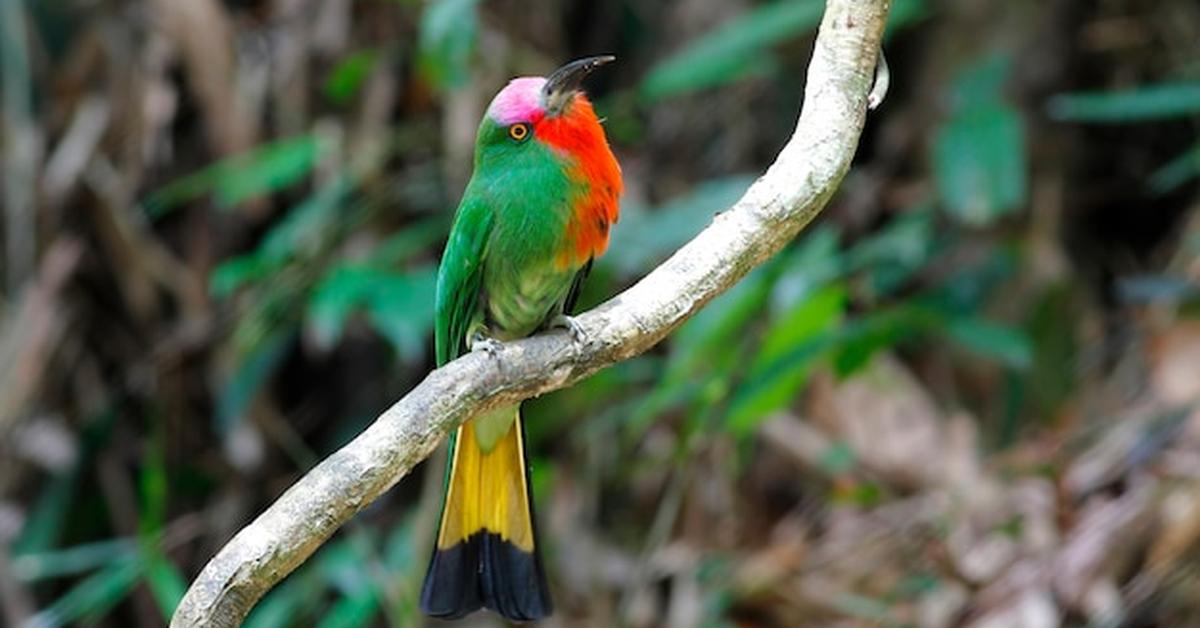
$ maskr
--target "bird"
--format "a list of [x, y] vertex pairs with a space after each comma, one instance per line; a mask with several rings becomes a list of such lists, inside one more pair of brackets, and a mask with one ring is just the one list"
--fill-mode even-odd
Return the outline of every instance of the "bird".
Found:
[[[527, 76], [512, 79], [491, 101], [477, 131], [472, 174], [458, 207], [438, 271], [435, 301], [435, 350], [438, 367], [473, 350], [495, 354], [502, 342], [523, 338], [550, 328], [565, 328], [576, 341], [583, 341], [583, 331], [570, 314], [594, 260], [606, 251], [612, 226], [617, 222], [623, 184], [620, 168], [592, 104], [581, 88], [583, 79], [598, 67], [616, 59], [611, 54], [572, 60], [545, 77]], [[421, 611], [433, 617], [453, 620], [485, 607], [513, 622], [535, 621], [552, 614], [552, 602], [538, 544], [520, 404], [489, 410], [464, 422], [451, 437], [442, 508], [434, 548], [420, 596]]]

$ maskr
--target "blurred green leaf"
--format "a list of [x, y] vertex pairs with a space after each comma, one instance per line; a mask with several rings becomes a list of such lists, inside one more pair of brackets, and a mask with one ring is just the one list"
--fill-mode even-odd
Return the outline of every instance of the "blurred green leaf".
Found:
[[313, 569], [329, 584], [343, 594], [324, 614], [317, 626], [321, 628], [335, 628], [368, 625], [371, 618], [379, 612], [379, 600], [369, 575], [370, 570], [365, 563], [374, 562], [377, 550], [377, 542], [373, 534], [357, 533], [324, 548]]
[[717, 297], [676, 331], [666, 376], [669, 380], [674, 373], [685, 374], [708, 361], [709, 356], [728, 351], [737, 340], [745, 337], [747, 330], [760, 320], [764, 303], [769, 295], [775, 263], [753, 271], [727, 292]]
[[949, 86], [949, 104], [952, 111], [959, 112], [981, 107], [990, 107], [1004, 102], [1003, 90], [1012, 69], [1011, 58], [1004, 54], [988, 54], [978, 59], [957, 74]]
[[900, 287], [929, 262], [936, 250], [934, 213], [930, 206], [918, 206], [902, 213], [878, 232], [867, 237], [854, 245], [844, 255], [847, 272], [862, 272], [873, 297], [879, 297], [889, 294]]
[[276, 273], [281, 272], [285, 265], [286, 260], [276, 259], [269, 259], [263, 256], [251, 254], [235, 257], [227, 260], [218, 265], [212, 272], [209, 282], [210, 292], [216, 297], [226, 297], [249, 284], [266, 280]]
[[1039, 294], [1025, 325], [1033, 345], [1034, 357], [1027, 378], [1030, 399], [1034, 406], [1033, 412], [1021, 412], [1026, 415], [1049, 417], [1056, 416], [1060, 407], [1077, 387], [1077, 379], [1079, 375], [1079, 322], [1083, 316], [1077, 296], [1076, 287], [1065, 283], [1047, 288]]
[[325, 242], [329, 240], [328, 230], [342, 225], [343, 217], [337, 212], [354, 188], [354, 179], [348, 174], [343, 174], [317, 191], [294, 208], [269, 231], [258, 248], [257, 253], [267, 259], [280, 260], [302, 253], [313, 253]]
[[379, 601], [376, 595], [368, 588], [350, 595], [341, 598], [334, 603], [317, 624], [317, 628], [352, 628], [369, 625], [371, 620], [379, 611]]
[[139, 535], [144, 539], [155, 539], [165, 524], [168, 503], [169, 480], [167, 474], [165, 455], [165, 439], [162, 416], [154, 416], [139, 476], [141, 492], [141, 507], [138, 514], [139, 524]]
[[226, 260], [216, 267], [209, 278], [210, 290], [215, 296], [227, 296], [249, 284], [265, 281], [285, 271], [292, 257], [304, 254], [313, 255], [329, 243], [331, 229], [346, 227], [337, 211], [343, 204], [352, 190], [353, 183], [350, 176], [342, 175], [307, 198], [292, 209], [268, 231], [259, 245], [253, 252]]
[[874, 311], [843, 326], [833, 360], [834, 370], [839, 377], [846, 378], [863, 368], [877, 352], [894, 346], [904, 340], [911, 340], [926, 332], [938, 322], [939, 315], [925, 305], [915, 302], [907, 302], [891, 308]]
[[420, 361], [425, 354], [427, 334], [431, 331], [433, 322], [432, 302], [437, 271], [431, 265], [403, 274], [360, 265], [342, 265], [334, 268], [317, 286], [310, 299], [306, 317], [312, 336], [322, 348], [332, 347], [340, 338], [347, 320], [352, 313], [361, 309], [365, 311], [374, 327], [389, 340], [400, 355], [408, 361]]
[[415, 363], [424, 359], [427, 347], [426, 337], [432, 330], [434, 316], [433, 299], [436, 277], [436, 271], [431, 265], [420, 271], [405, 275], [394, 276], [389, 282], [378, 284], [368, 297], [367, 312], [369, 319], [378, 331], [388, 339], [399, 355], [409, 363]]
[[[368, 587], [370, 581], [363, 567], [364, 560], [368, 560], [367, 553], [373, 551], [374, 542], [370, 535], [364, 533], [344, 538], [330, 544], [322, 550], [315, 564], [317, 574], [329, 584], [346, 593], [353, 593]], [[358, 544], [365, 541], [368, 546], [360, 550]]]
[[[815, 30], [823, 16], [824, 4], [817, 0], [777, 0], [756, 7], [716, 27], [658, 63], [649, 71], [639, 87], [639, 94], [650, 103], [756, 76], [769, 76], [777, 73], [781, 66], [770, 52], [772, 47]], [[888, 30], [892, 32], [919, 20], [928, 13], [924, 0], [897, 0], [889, 16]]]
[[[397, 268], [445, 236], [445, 220], [433, 219], [419, 222], [396, 233], [373, 251], [367, 261], [339, 264], [329, 269], [313, 289], [306, 312], [308, 336], [322, 349], [329, 349], [340, 341], [349, 316], [366, 306], [387, 329], [379, 328], [407, 358], [418, 360], [424, 348], [424, 339], [413, 341], [413, 334], [423, 334], [433, 320], [420, 317], [420, 311], [432, 312], [431, 302], [436, 274], [430, 266], [407, 275], [384, 269]], [[413, 299], [402, 304], [404, 294], [396, 295], [395, 291], [407, 292]], [[424, 298], [425, 306], [418, 302]]]
[[380, 57], [380, 52], [376, 50], [363, 50], [351, 54], [342, 59], [338, 65], [331, 71], [324, 85], [324, 91], [328, 99], [337, 105], [344, 105], [356, 96], [365, 80], [369, 77]]
[[1019, 269], [1020, 252], [1012, 247], [994, 246], [984, 256], [969, 263], [958, 263], [952, 266], [953, 272], [929, 288], [922, 296], [922, 303], [947, 316], [965, 317], [973, 314], [983, 307], [988, 296], [1004, 282], [1015, 276]]
[[926, 0], [894, 0], [889, 13], [885, 33], [885, 44], [891, 36], [907, 27], [920, 21], [929, 16], [931, 12]]
[[161, 416], [154, 416], [152, 430], [139, 479], [142, 492], [138, 520], [145, 579], [164, 617], [168, 623], [186, 588], [186, 582], [177, 568], [168, 561], [158, 546], [165, 524], [168, 505], [169, 480], [166, 466], [164, 424]]
[[409, 568], [425, 548], [414, 548], [415, 528], [420, 517], [409, 512], [395, 525], [391, 529], [386, 538], [382, 555], [382, 559], [387, 567], [394, 572]]
[[906, 266], [918, 266], [927, 261], [933, 237], [933, 213], [926, 207], [919, 207], [901, 213], [879, 231], [868, 236], [851, 247], [845, 254], [850, 269], [855, 271], [879, 265], [888, 266], [899, 264]]
[[[864, 508], [868, 508], [879, 505], [886, 497], [885, 491], [878, 483], [867, 481], [860, 481], [839, 488], [833, 499], [837, 502]], [[853, 614], [868, 617], [859, 610], [850, 610]], [[851, 596], [847, 599], [863, 600], [867, 598], [861, 598], [857, 596]], [[883, 617], [882, 615], [875, 620]]]
[[28, 519], [12, 545], [13, 554], [20, 555], [42, 552], [51, 548], [56, 544], [72, 507], [79, 473], [77, 464], [75, 469], [55, 475], [48, 480], [48, 485], [40, 490]]
[[783, 0], [759, 6], [703, 35], [680, 51], [660, 62], [651, 69], [640, 86], [641, 95], [651, 101], [716, 86], [749, 76], [766, 74], [773, 70], [777, 62], [767, 53], [769, 47], [812, 30], [818, 25], [823, 11], [823, 4], [817, 0]]
[[146, 554], [144, 573], [145, 579], [157, 605], [163, 615], [164, 623], [169, 622], [175, 610], [187, 590], [187, 582], [177, 567], [168, 560], [161, 552], [156, 549]]
[[942, 202], [951, 214], [968, 225], [986, 226], [1002, 216], [1018, 210], [1025, 201], [1027, 190], [1027, 161], [1024, 131], [1018, 112], [1002, 102], [996, 102], [989, 105], [972, 106], [952, 116], [937, 132], [934, 147], [934, 175]]
[[840, 234], [836, 228], [828, 224], [822, 224], [803, 235], [792, 251], [785, 253], [784, 269], [774, 284], [771, 294], [771, 314], [788, 311], [801, 302], [808, 299], [831, 281], [842, 276], [845, 270], [846, 261], [840, 249]]
[[247, 408], [275, 371], [295, 335], [294, 329], [272, 329], [265, 338], [250, 350], [220, 384], [216, 393], [215, 425], [221, 435], [228, 435], [236, 423], [241, 420]]
[[918, 206], [902, 213], [878, 231], [860, 240], [844, 252], [840, 250], [838, 232], [830, 225], [822, 225], [802, 236], [793, 253], [787, 254], [786, 268], [776, 283], [772, 295], [772, 306], [775, 310], [788, 307], [833, 280], [846, 278], [856, 273], [861, 274], [873, 297], [881, 297], [898, 288], [927, 264], [937, 249], [935, 240], [934, 215], [931, 206]]
[[1124, 91], [1079, 93], [1056, 95], [1049, 100], [1047, 108], [1051, 117], [1066, 121], [1102, 123], [1123, 123], [1184, 117], [1200, 114], [1200, 82], [1182, 82], [1176, 83], [1142, 86]]
[[306, 608], [313, 605], [316, 589], [306, 582], [297, 580], [294, 576], [266, 594], [261, 602], [255, 606], [243, 624], [244, 628], [287, 628], [297, 625], [302, 625], [298, 618]]
[[903, 599], [913, 599], [925, 594], [940, 590], [945, 584], [942, 578], [935, 573], [923, 571], [908, 575], [896, 585], [896, 594]]
[[122, 558], [81, 581], [50, 605], [29, 619], [28, 625], [40, 628], [52, 628], [79, 623], [89, 623], [98, 619], [127, 596], [137, 583], [141, 572], [138, 559], [136, 555]]
[[230, 208], [248, 200], [266, 195], [290, 186], [309, 174], [320, 158], [323, 146], [315, 135], [309, 134], [265, 144], [245, 154], [225, 159], [195, 173], [173, 181], [148, 196], [145, 201], [147, 212], [154, 217], [160, 217], [181, 204], [195, 200], [209, 193], [214, 194], [214, 201], [219, 207]]
[[230, 208], [242, 202], [286, 188], [309, 174], [319, 158], [320, 144], [315, 136], [310, 135], [272, 143], [256, 150], [250, 158], [236, 161], [220, 175], [215, 188], [215, 200], [219, 207]]
[[314, 340], [317, 347], [323, 350], [329, 350], [340, 341], [347, 320], [353, 312], [362, 306], [370, 289], [369, 285], [376, 275], [372, 270], [347, 265], [334, 267], [317, 285], [310, 298], [306, 313], [307, 326], [310, 332], [307, 336]]
[[780, 65], [776, 58], [764, 52], [758, 51], [747, 52], [740, 55], [725, 55], [719, 52], [713, 53], [706, 49], [695, 51], [689, 49], [684, 52], [689, 56], [682, 59], [673, 57], [655, 66], [641, 84], [640, 93], [647, 103], [652, 104], [669, 98], [750, 78], [771, 76], [780, 72]]
[[40, 490], [29, 515], [17, 537], [11, 543], [11, 550], [14, 555], [20, 555], [48, 551], [57, 543], [75, 505], [87, 496], [86, 492], [81, 495], [77, 490], [82, 470], [86, 468], [95, 450], [106, 445], [111, 438], [114, 424], [120, 414], [109, 405], [89, 418], [84, 428], [81, 441], [83, 446], [70, 470], [52, 475], [45, 486]]
[[1011, 368], [1026, 369], [1032, 364], [1033, 348], [1029, 337], [1020, 330], [978, 318], [957, 318], [949, 321], [945, 328], [947, 336], [962, 346], [981, 356], [994, 359]]
[[312, 615], [321, 607], [325, 600], [321, 563], [324, 555], [329, 549], [338, 547], [345, 540], [340, 539], [331, 541], [319, 551], [316, 557], [268, 592], [249, 614], [241, 628], [285, 628], [312, 625]]
[[446, 237], [450, 224], [446, 216], [437, 216], [407, 225], [384, 240], [370, 255], [369, 263], [377, 267], [396, 267], [416, 256], [426, 253], [430, 247], [439, 244]]
[[1199, 142], [1156, 170], [1149, 179], [1149, 187], [1155, 194], [1165, 194], [1173, 191], [1190, 180], [1200, 176], [1200, 144]]
[[[788, 404], [802, 387], [833, 338], [832, 330], [840, 320], [845, 310], [847, 295], [845, 289], [839, 286], [832, 286], [815, 293], [812, 297], [801, 302], [790, 312], [774, 321], [766, 333], [758, 352], [748, 368], [744, 384], [732, 401], [726, 422], [735, 435], [746, 436], [771, 412]], [[806, 348], [799, 356], [792, 351], [801, 347]], [[789, 356], [785, 367], [780, 366], [783, 356]]]
[[681, 326], [673, 336], [668, 359], [658, 384], [629, 417], [626, 427], [626, 438], [638, 440], [657, 415], [666, 409], [683, 403], [701, 393], [710, 380], [699, 373], [708, 374], [738, 362], [749, 331], [762, 315], [770, 290], [772, 276], [779, 263], [773, 260], [766, 265], [756, 269], [725, 293], [717, 297]]
[[612, 246], [601, 262], [615, 265], [623, 275], [634, 275], [645, 271], [677, 249], [709, 224], [717, 213], [728, 208], [742, 196], [754, 180], [753, 176], [739, 175], [704, 182], [694, 187], [691, 192], [653, 209], [631, 203], [623, 206], [621, 219], [613, 229]]
[[92, 570], [115, 561], [135, 555], [138, 550], [138, 543], [131, 539], [110, 539], [61, 549], [32, 553], [17, 554], [12, 558], [11, 567], [14, 576], [24, 582], [28, 582], [73, 575]]
[[418, 38], [418, 65], [423, 78], [436, 88], [444, 89], [459, 87], [469, 78], [471, 55], [475, 48], [479, 30], [477, 11], [478, 0], [432, 0], [427, 6], [421, 20]]
[[564, 438], [588, 443], [592, 434], [604, 434], [604, 439], [614, 431], [624, 429], [644, 412], [651, 419], [655, 413], [646, 408], [650, 390], [663, 381], [665, 359], [657, 355], [644, 355], [617, 364], [601, 371], [553, 396], [546, 396], [527, 401], [522, 410], [526, 418], [527, 446], [532, 450], [538, 450], [543, 443], [562, 443]]
[[822, 455], [819, 461], [820, 468], [828, 475], [835, 476], [850, 473], [858, 464], [858, 457], [853, 447], [844, 442], [837, 442], [832, 444]]

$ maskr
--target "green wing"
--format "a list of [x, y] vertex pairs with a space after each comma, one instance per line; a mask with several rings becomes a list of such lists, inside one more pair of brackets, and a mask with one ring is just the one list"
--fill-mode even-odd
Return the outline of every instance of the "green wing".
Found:
[[494, 212], [468, 189], [458, 210], [439, 269], [436, 291], [435, 343], [437, 366], [444, 365], [467, 351], [467, 336], [473, 323], [482, 321], [483, 315], [480, 299], [483, 266], [494, 221]]

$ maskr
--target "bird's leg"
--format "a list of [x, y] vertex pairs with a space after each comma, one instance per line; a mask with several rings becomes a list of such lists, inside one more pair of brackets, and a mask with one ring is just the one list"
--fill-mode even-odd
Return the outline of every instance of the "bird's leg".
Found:
[[586, 334], [581, 326], [574, 318], [563, 313], [559, 313], [552, 318], [549, 323], [549, 328], [565, 329], [571, 337], [573, 341], [579, 344], [583, 344], [586, 340]]
[[500, 341], [487, 335], [484, 329], [480, 328], [475, 328], [468, 336], [468, 347], [471, 352], [481, 351], [487, 353], [490, 357], [495, 357], [503, 345]]

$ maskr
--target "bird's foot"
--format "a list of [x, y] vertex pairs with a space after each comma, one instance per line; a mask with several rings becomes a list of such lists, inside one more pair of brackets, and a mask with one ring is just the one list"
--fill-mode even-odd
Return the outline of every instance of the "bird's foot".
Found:
[[586, 334], [581, 325], [572, 317], [563, 314], [559, 314], [550, 321], [550, 328], [565, 329], [574, 342], [578, 344], [583, 344], [586, 340]]
[[475, 332], [470, 336], [468, 344], [469, 350], [472, 352], [482, 351], [491, 357], [495, 357], [503, 345], [500, 341], [488, 336], [481, 332]]

